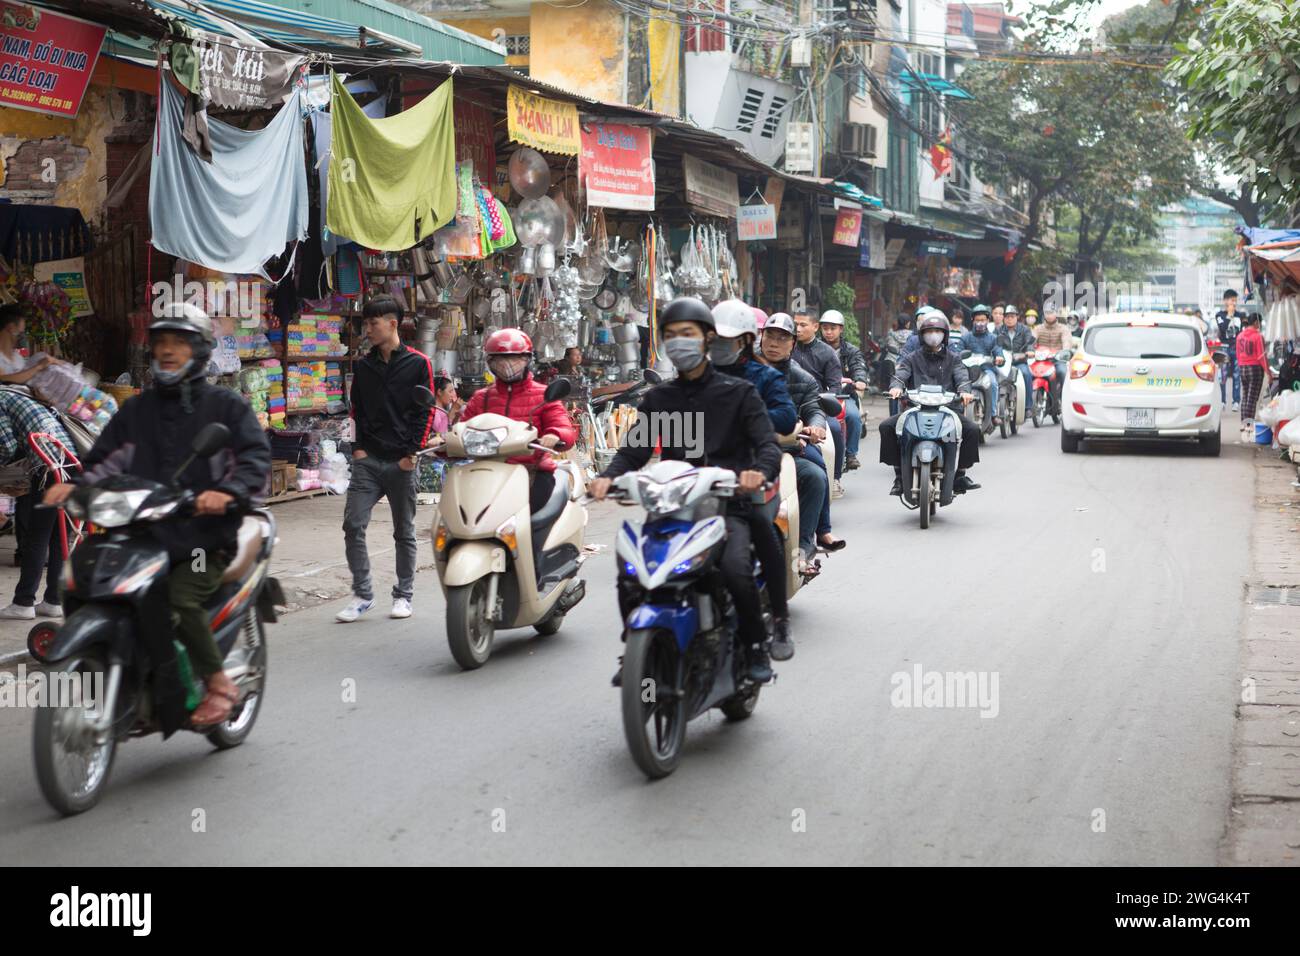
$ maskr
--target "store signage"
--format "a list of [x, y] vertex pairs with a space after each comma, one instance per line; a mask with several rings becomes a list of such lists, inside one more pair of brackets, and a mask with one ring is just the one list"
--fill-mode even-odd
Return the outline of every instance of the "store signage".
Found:
[[842, 209], [837, 213], [832, 244], [853, 247], [858, 247], [863, 215], [861, 210]]
[[94, 311], [86, 288], [84, 256], [67, 259], [37, 263], [33, 267], [33, 276], [36, 281], [52, 283], [60, 288], [68, 297], [72, 316], [78, 318], [94, 315]]
[[277, 50], [255, 47], [227, 37], [196, 31], [192, 44], [173, 44], [170, 53], [173, 69], [179, 68], [183, 57], [191, 56], [197, 59], [201, 94], [216, 107], [228, 109], [274, 109], [282, 105], [298, 78], [298, 70], [306, 60], [305, 56], [285, 54]]
[[577, 156], [581, 150], [578, 113], [575, 105], [548, 99], [528, 92], [521, 87], [511, 84], [508, 89], [507, 103], [509, 139], [545, 152]]
[[924, 258], [930, 256], [942, 256], [950, 259], [956, 256], [956, 242], [920, 241], [918, 249], [918, 258]]
[[469, 159], [480, 181], [491, 187], [494, 183], [496, 164], [493, 116], [488, 109], [470, 101], [456, 98], [453, 107], [453, 118], [456, 146], [456, 158], [460, 160]]
[[652, 155], [653, 137], [651, 129], [617, 124], [594, 123], [581, 131], [582, 149], [579, 164], [580, 177], [586, 188], [587, 204], [591, 206], [639, 211], [653, 211], [655, 207], [655, 170]]
[[688, 154], [683, 159], [687, 202], [710, 214], [728, 218], [737, 218], [740, 203], [738, 183], [736, 174], [698, 159]]
[[738, 211], [737, 230], [738, 241], [749, 241], [772, 240], [777, 237], [777, 219], [775, 207], [766, 203], [741, 206]]
[[974, 298], [978, 297], [981, 280], [981, 270], [956, 267], [949, 267], [946, 273], [943, 292], [948, 295], [954, 295], [965, 298]]
[[77, 115], [107, 31], [105, 26], [29, 5], [0, 1], [0, 105], [69, 117]]
[[871, 220], [867, 222], [867, 228], [863, 234], [860, 249], [860, 256], [859, 263], [861, 267], [879, 270], [886, 269], [886, 250], [884, 224], [878, 221]]

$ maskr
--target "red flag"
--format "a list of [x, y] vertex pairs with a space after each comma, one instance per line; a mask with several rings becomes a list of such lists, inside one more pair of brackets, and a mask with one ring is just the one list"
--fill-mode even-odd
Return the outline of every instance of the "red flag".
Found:
[[943, 137], [930, 148], [930, 162], [937, 178], [945, 175], [952, 168], [952, 154], [950, 146], [951, 140], [951, 129], [947, 128], [944, 133]]

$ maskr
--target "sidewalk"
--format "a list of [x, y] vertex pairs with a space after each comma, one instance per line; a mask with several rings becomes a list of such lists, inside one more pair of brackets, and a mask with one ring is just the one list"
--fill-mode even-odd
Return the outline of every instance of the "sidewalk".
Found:
[[[1300, 557], [1300, 489], [1291, 486], [1297, 475], [1294, 466], [1265, 445], [1241, 448], [1255, 457], [1255, 514], [1252, 530], [1252, 569], [1244, 591], [1236, 730], [1234, 748], [1233, 799], [1220, 859], [1224, 864], [1256, 866], [1275, 865], [1300, 866]], [[1225, 443], [1236, 434], [1224, 420]]]

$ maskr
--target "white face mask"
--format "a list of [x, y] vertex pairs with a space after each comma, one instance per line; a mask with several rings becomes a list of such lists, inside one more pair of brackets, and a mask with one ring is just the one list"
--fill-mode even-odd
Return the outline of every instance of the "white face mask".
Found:
[[942, 343], [944, 336], [942, 332], [937, 330], [931, 330], [923, 333], [922, 338], [924, 344], [930, 347], [937, 347]]

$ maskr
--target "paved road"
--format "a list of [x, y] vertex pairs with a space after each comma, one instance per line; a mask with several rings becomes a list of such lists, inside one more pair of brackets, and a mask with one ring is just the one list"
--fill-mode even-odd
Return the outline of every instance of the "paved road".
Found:
[[[120, 750], [106, 799], [88, 815], [61, 821], [46, 808], [32, 779], [29, 711], [0, 711], [0, 860], [60, 864], [245, 863], [536, 863], [1213, 864], [1227, 813], [1241, 581], [1247, 567], [1251, 464], [1233, 447], [1216, 461], [1177, 450], [1061, 455], [1055, 427], [990, 444], [976, 475], [986, 487], [943, 510], [927, 532], [891, 497], [882, 465], [852, 474], [836, 511], [837, 531], [852, 542], [792, 607], [799, 651], [744, 725], [708, 716], [691, 724], [684, 763], [672, 778], [649, 785], [626, 756], [612, 676], [620, 646], [609, 550], [588, 562], [589, 596], [553, 639], [503, 638], [490, 665], [475, 673], [459, 673], [442, 638], [441, 601], [432, 571], [419, 575], [415, 618], [398, 623], [377, 615], [349, 627], [330, 623], [336, 604], [303, 610], [271, 629], [271, 691], [259, 724], [246, 746], [220, 755], [195, 736], [134, 741]], [[977, 709], [891, 707], [891, 674], [924, 671], [976, 671], [998, 676], [997, 716], [983, 719]], [[593, 519], [593, 540], [609, 545], [614, 515], [608, 509]], [[342, 703], [342, 681], [356, 680], [357, 702]], [[193, 833], [194, 809], [205, 810], [206, 832]]]

